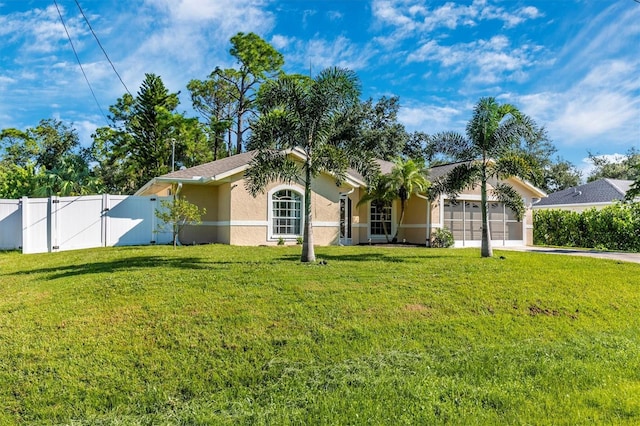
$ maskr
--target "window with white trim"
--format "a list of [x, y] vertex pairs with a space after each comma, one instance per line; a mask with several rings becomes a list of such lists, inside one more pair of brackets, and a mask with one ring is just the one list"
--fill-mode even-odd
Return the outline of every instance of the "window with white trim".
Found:
[[297, 236], [301, 235], [302, 211], [302, 195], [292, 190], [287, 189], [274, 192], [271, 197], [272, 209], [272, 231], [274, 236]]
[[392, 227], [392, 218], [391, 214], [392, 210], [390, 202], [380, 207], [377, 203], [372, 203], [370, 207], [370, 234], [372, 237], [381, 236], [385, 236], [385, 227], [387, 236], [392, 232], [391, 225]]

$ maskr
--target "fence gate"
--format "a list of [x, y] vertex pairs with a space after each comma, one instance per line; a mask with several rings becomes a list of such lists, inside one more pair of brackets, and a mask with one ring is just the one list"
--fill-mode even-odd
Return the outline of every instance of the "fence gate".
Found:
[[[155, 212], [160, 206], [160, 202], [168, 197], [113, 196], [105, 194], [92, 196], [35, 198], [24, 198], [20, 200], [0, 200], [0, 248], [14, 249], [22, 247], [23, 253], [39, 253], [108, 246], [129, 245], [167, 244], [173, 240], [169, 227], [164, 227], [160, 233]], [[10, 234], [12, 240], [4, 241], [4, 234]], [[11, 201], [15, 204], [4, 202]]]

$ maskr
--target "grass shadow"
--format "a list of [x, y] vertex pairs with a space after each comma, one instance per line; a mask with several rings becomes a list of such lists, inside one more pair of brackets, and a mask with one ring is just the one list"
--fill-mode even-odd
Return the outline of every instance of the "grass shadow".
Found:
[[[361, 262], [377, 262], [402, 263], [412, 261], [419, 262], [427, 259], [464, 258], [461, 252], [456, 253], [453, 249], [441, 249], [420, 251], [420, 254], [413, 254], [409, 255], [403, 248], [398, 248], [383, 252], [377, 251], [362, 251], [358, 253], [326, 253], [324, 252], [316, 253], [317, 260]], [[280, 257], [279, 259], [285, 261], [294, 261], [300, 259], [300, 255], [288, 254]]]
[[53, 267], [42, 268], [16, 272], [8, 275], [17, 275], [50, 274], [47, 279], [58, 279], [81, 275], [105, 273], [136, 270], [158, 267], [158, 266], [192, 270], [197, 269], [208, 269], [215, 263], [203, 261], [201, 258], [174, 258], [158, 256], [138, 256], [108, 261], [68, 265]]

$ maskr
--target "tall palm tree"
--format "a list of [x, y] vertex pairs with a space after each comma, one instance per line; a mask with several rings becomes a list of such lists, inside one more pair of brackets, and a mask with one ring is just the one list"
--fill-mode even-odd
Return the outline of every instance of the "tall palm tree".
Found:
[[[349, 146], [348, 141], [336, 141], [334, 129], [358, 102], [359, 82], [355, 72], [339, 68], [327, 68], [314, 78], [298, 75], [284, 75], [275, 80], [268, 81], [260, 88], [257, 98], [260, 116], [254, 123], [249, 148], [258, 150], [245, 175], [247, 188], [252, 195], [263, 192], [269, 182], [280, 180], [287, 182], [300, 181], [304, 184], [304, 224], [301, 262], [315, 262], [311, 200], [311, 182], [322, 172], [330, 172], [339, 184], [344, 181], [348, 167], [353, 166], [367, 177], [376, 166], [367, 153]], [[304, 152], [302, 168], [286, 153], [297, 148]]]
[[399, 158], [394, 161], [394, 166], [389, 177], [389, 186], [391, 190], [397, 197], [400, 201], [401, 211], [395, 234], [392, 241], [397, 241], [399, 229], [403, 222], [405, 214], [406, 204], [412, 195], [419, 192], [424, 192], [431, 186], [426, 176], [428, 172], [419, 164], [410, 159], [406, 160]]
[[[458, 165], [447, 175], [433, 182], [430, 192], [430, 198], [434, 199], [444, 192], [455, 198], [463, 189], [480, 184], [481, 192], [482, 237], [481, 256], [490, 258], [493, 254], [491, 245], [487, 206], [487, 183], [490, 178], [504, 179], [514, 176], [526, 179], [531, 172], [531, 168], [525, 159], [517, 151], [522, 140], [532, 136], [535, 129], [535, 123], [511, 104], [499, 104], [493, 97], [481, 98], [474, 108], [473, 116], [466, 128], [466, 137], [458, 133], [448, 132], [435, 135], [433, 139], [443, 152], [460, 160], [468, 160]], [[497, 183], [492, 190], [494, 197], [513, 210], [520, 219], [524, 213], [524, 204], [522, 198], [514, 188], [505, 183]]]

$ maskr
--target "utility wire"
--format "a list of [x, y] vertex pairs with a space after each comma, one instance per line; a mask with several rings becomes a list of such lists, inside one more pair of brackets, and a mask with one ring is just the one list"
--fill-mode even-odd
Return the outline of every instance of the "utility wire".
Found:
[[68, 39], [71, 47], [74, 53], [76, 59], [92, 95], [101, 114], [108, 124], [108, 120], [104, 112], [101, 107], [96, 95], [91, 85], [84, 69], [82, 65], [65, 23], [57, 2], [58, 1], [54, 0], [54, 3]]
[[79, 0], [74, 0], [78, 8], [95, 39], [97, 43], [101, 49], [116, 75], [123, 86], [125, 88], [126, 92], [133, 96], [127, 87], [120, 75], [117, 71], [113, 63], [109, 57], [106, 51], [98, 38], [78, 1]]

